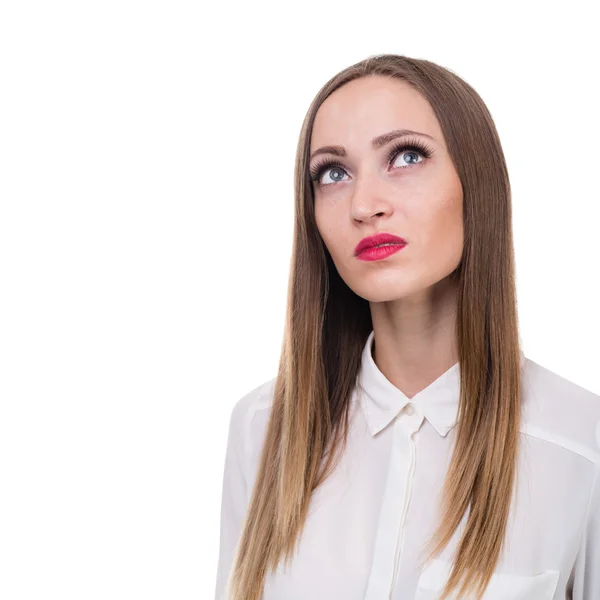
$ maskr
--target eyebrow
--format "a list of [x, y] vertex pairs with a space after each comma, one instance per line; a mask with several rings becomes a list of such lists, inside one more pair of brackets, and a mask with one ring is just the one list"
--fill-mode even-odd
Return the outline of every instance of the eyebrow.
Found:
[[[434, 141], [434, 138], [428, 134], [422, 133], [407, 129], [397, 129], [376, 137], [371, 142], [372, 147], [376, 150], [380, 148], [396, 138], [403, 137], [410, 135], [416, 135], [426, 137]], [[342, 157], [346, 157], [346, 152], [343, 146], [323, 146], [312, 153], [309, 159], [309, 162], [316, 156], [320, 154], [331, 154]]]

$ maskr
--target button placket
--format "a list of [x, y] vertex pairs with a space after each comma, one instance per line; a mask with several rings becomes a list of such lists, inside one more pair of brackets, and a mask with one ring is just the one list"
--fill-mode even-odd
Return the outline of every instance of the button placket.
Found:
[[405, 414], [406, 405], [398, 413], [393, 424], [393, 436], [392, 453], [378, 525], [372, 563], [365, 600], [379, 600], [391, 598], [394, 589], [401, 560], [404, 533], [412, 491], [416, 454], [415, 441], [412, 436], [420, 427], [425, 418], [416, 409], [411, 402], [412, 415]]
[[406, 481], [406, 493], [402, 511], [401, 522], [402, 524], [399, 537], [397, 539], [391, 582], [389, 589], [389, 597], [391, 599], [396, 583], [403, 549], [405, 528], [409, 520], [408, 511], [412, 494], [412, 489], [414, 473], [416, 461], [416, 442], [414, 435], [420, 428], [425, 416], [418, 413], [413, 403], [409, 401], [400, 414], [401, 417], [405, 413], [405, 421], [401, 418], [398, 424], [405, 432], [409, 444], [410, 454], [408, 469], [408, 475]]

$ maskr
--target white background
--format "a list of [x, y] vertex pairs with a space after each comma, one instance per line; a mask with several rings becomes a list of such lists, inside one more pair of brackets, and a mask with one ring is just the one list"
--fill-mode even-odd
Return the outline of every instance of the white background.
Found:
[[212, 599], [216, 574], [223, 461], [231, 407], [241, 396], [277, 373], [292, 235], [294, 157], [300, 125], [314, 94], [336, 72], [369, 55], [388, 52], [429, 59], [453, 70], [477, 89], [492, 112], [505, 150], [512, 186], [521, 332], [526, 356], [580, 385], [600, 394], [599, 112], [597, 23], [591, 2], [550, 3], [382, 2], [221, 3], [164, 1], [2, 2], [0, 23], [0, 598], [7, 600], [59, 598], [63, 600]]

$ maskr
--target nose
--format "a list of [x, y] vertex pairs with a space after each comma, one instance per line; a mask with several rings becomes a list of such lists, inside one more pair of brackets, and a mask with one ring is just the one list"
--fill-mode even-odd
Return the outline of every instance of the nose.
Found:
[[362, 175], [361, 178], [356, 179], [351, 199], [351, 208], [352, 218], [357, 221], [367, 221], [375, 217], [392, 215], [393, 209], [390, 196], [391, 191], [376, 173]]

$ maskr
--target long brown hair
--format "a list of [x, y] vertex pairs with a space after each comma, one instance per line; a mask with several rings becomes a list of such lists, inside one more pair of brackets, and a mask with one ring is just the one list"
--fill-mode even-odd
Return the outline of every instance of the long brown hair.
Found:
[[464, 249], [459, 267], [452, 275], [458, 286], [456, 330], [461, 377], [456, 443], [444, 486], [440, 527], [430, 539], [428, 560], [443, 551], [468, 510], [468, 516], [442, 600], [463, 581], [459, 594], [475, 590], [478, 598], [485, 591], [503, 548], [513, 489], [516, 481], [520, 416], [520, 353], [516, 299], [509, 177], [499, 137], [488, 109], [473, 88], [453, 72], [430, 61], [389, 54], [371, 56], [341, 71], [324, 85], [310, 105], [299, 136], [294, 174], [295, 218], [284, 336], [268, 425], [253, 490], [229, 578], [230, 600], [260, 600], [268, 570], [275, 570], [282, 557], [287, 565], [293, 556], [307, 514], [312, 491], [333, 471], [347, 443], [350, 397], [358, 375], [362, 350], [372, 327], [369, 302], [355, 294], [340, 277], [318, 231], [315, 219], [313, 190], [307, 173], [312, 127], [318, 108], [331, 93], [351, 80], [372, 75], [395, 77], [413, 86], [429, 102], [439, 122], [463, 189]]

